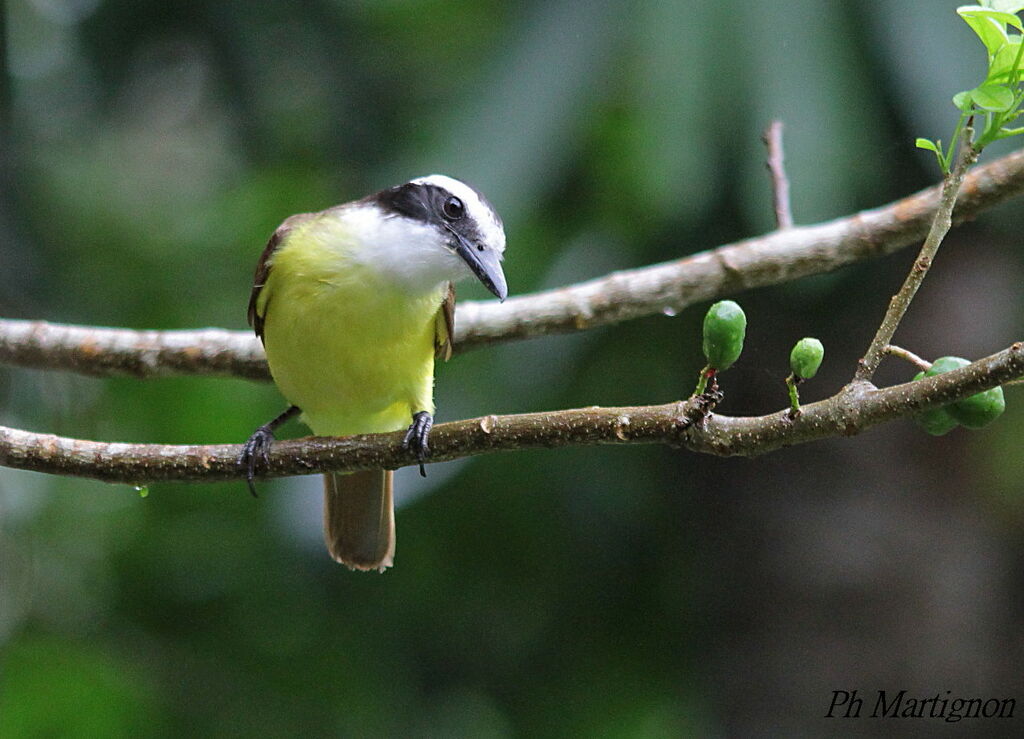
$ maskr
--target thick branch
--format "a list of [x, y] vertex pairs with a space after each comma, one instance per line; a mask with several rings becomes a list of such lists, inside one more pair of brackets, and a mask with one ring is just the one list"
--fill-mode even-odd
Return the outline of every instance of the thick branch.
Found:
[[[819, 225], [790, 228], [670, 262], [621, 272], [572, 286], [511, 298], [499, 306], [498, 301], [460, 303], [455, 345], [459, 351], [508, 340], [571, 332], [664, 312], [678, 312], [697, 302], [719, 298], [745, 289], [771, 285], [837, 269], [864, 259], [888, 254], [925, 237], [939, 201], [939, 188], [930, 188], [892, 204]], [[263, 378], [267, 375], [258, 341], [248, 333], [213, 330], [163, 332], [64, 326], [34, 322], [0, 320], [0, 362], [23, 366], [70, 370], [92, 374], [168, 375], [185, 373]], [[955, 223], [973, 217], [980, 212], [1024, 192], [1024, 150], [976, 168], [966, 176], [954, 216]]]
[[[457, 346], [466, 349], [506, 340], [576, 331], [666, 312], [678, 313], [692, 304], [732, 295], [741, 290], [778, 284], [811, 275], [832, 271], [867, 258], [883, 256], [925, 238], [939, 201], [940, 187], [932, 187], [891, 204], [819, 225], [799, 226], [724, 246], [671, 262], [616, 273], [590, 281], [550, 291], [510, 298], [500, 305], [495, 301], [460, 305]], [[956, 223], [972, 218], [980, 212], [1024, 192], [1024, 150], [974, 169], [965, 180], [953, 219]]]
[[[879, 389], [868, 383], [855, 381], [827, 400], [803, 406], [801, 415], [792, 419], [786, 410], [762, 417], [733, 417], [711, 414], [700, 424], [701, 397], [659, 406], [580, 409], [472, 419], [437, 425], [431, 435], [432, 461], [443, 461], [490, 452], [600, 444], [662, 443], [708, 454], [754, 456], [788, 446], [831, 437], [854, 435], [877, 424], [951, 402], [1024, 375], [1024, 345], [1017, 343], [1005, 350], [960, 369], [916, 382]], [[107, 443], [77, 440], [0, 427], [0, 465], [30, 470], [136, 484], [168, 480], [189, 481], [242, 480], [245, 472], [236, 464], [240, 445], [181, 446]], [[401, 445], [403, 432], [336, 438], [308, 438], [278, 442], [272, 449], [267, 477], [337, 471], [398, 467], [415, 462]]]
[[30, 368], [67, 370], [94, 376], [126, 375], [143, 378], [179, 375], [204, 375], [266, 380], [271, 379], [261, 344], [252, 333], [212, 328], [192, 330], [144, 331], [58, 324], [39, 321], [11, 320], [0, 319], [0, 362]]

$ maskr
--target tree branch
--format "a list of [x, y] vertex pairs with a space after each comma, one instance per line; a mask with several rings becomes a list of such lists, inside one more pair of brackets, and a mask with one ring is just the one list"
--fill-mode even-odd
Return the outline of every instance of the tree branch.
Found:
[[[960, 369], [915, 382], [879, 389], [866, 382], [853, 382], [829, 399], [803, 406], [801, 415], [792, 419], [786, 410], [760, 417], [733, 417], [706, 413], [706, 397], [700, 396], [665, 405], [611, 408], [591, 408], [479, 418], [436, 425], [431, 436], [431, 461], [437, 462], [490, 452], [586, 445], [660, 443], [718, 456], [755, 456], [787, 446], [833, 437], [853, 435], [880, 423], [944, 405], [1024, 375], [1024, 346], [1019, 341], [1005, 350]], [[239, 445], [184, 446], [107, 443], [71, 439], [0, 427], [0, 465], [35, 471], [135, 484], [172, 480], [183, 481], [243, 480], [245, 471], [238, 466]], [[337, 438], [311, 437], [274, 443], [264, 477], [398, 467], [416, 462], [402, 444], [403, 432]]]
[[915, 366], [921, 371], [926, 371], [931, 368], [932, 363], [924, 359], [905, 348], [894, 345], [889, 345], [885, 347], [885, 354], [899, 358]]
[[897, 294], [892, 297], [885, 315], [864, 356], [859, 360], [855, 380], [870, 381], [885, 355], [886, 350], [932, 264], [942, 242], [952, 225], [952, 214], [967, 170], [976, 160], [978, 153], [973, 144], [973, 129], [969, 124], [964, 130], [960, 148], [954, 168], [944, 179], [939, 204], [927, 236], [920, 250], [918, 257]]
[[94, 376], [126, 375], [141, 378], [150, 378], [180, 375], [199, 375], [269, 380], [270, 376], [262, 346], [252, 332], [211, 328], [187, 330], [138, 330], [57, 324], [40, 321], [0, 319], [0, 362], [28, 368], [66, 370]]
[[[510, 298], [504, 303], [467, 301], [459, 305], [456, 348], [460, 351], [516, 339], [571, 332], [665, 312], [678, 312], [697, 302], [715, 299], [746, 289], [777, 284], [837, 269], [864, 259], [886, 255], [925, 237], [941, 197], [939, 187], [932, 187], [891, 204], [823, 224], [789, 228], [666, 263], [621, 272], [563, 288]], [[0, 320], [0, 362], [29, 367], [70, 370], [95, 375], [127, 374], [142, 377], [195, 374], [263, 379], [268, 377], [259, 343], [250, 333], [206, 329], [199, 331], [140, 331], [55, 325], [40, 322]], [[1024, 192], [1024, 150], [975, 168], [966, 176], [953, 218], [958, 223]]]
[[789, 190], [789, 183], [784, 164], [783, 133], [783, 124], [781, 120], [773, 120], [763, 134], [762, 139], [767, 149], [768, 156], [766, 163], [771, 178], [773, 197], [773, 206], [778, 230], [790, 228], [794, 225], [792, 213]]

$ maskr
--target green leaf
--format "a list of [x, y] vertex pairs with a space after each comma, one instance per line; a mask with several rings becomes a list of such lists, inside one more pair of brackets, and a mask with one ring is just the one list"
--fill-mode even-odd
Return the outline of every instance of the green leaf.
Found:
[[980, 4], [990, 9], [1007, 13], [1013, 14], [1017, 13], [1024, 8], [1024, 3], [1020, 0], [981, 0]]
[[935, 155], [940, 169], [944, 172], [948, 172], [948, 166], [941, 148], [941, 139], [934, 142], [928, 139], [922, 138], [916, 138], [915, 145], [919, 148], [932, 151]]
[[998, 23], [1010, 25], [1020, 30], [1024, 31], [1024, 25], [1019, 17], [1011, 13], [995, 11], [988, 11], [985, 15]]
[[[1005, 35], [1005, 25], [1011, 25], [1020, 30], [1024, 30], [1021, 19], [1014, 12], [1007, 12], [1000, 9], [978, 6], [962, 6], [956, 10], [965, 20], [969, 17], [986, 18], [991, 19], [994, 23], [998, 24]], [[1024, 7], [1024, 2], [1020, 4]]]
[[953, 96], [952, 101], [955, 107], [964, 112], [968, 112], [971, 108], [973, 104], [971, 96], [971, 91], [962, 91]]
[[957, 12], [978, 36], [986, 47], [990, 55], [994, 55], [997, 51], [1009, 41], [1005, 28], [1006, 21], [1004, 17], [1013, 18], [1019, 27], [1020, 20], [1015, 16], [991, 10], [977, 6], [963, 6], [958, 8]]
[[1014, 96], [1012, 91], [1006, 87], [998, 85], [985, 84], [971, 91], [971, 96], [975, 104], [986, 110], [996, 112], [1004, 112], [1010, 109], [1014, 103]]
[[1024, 59], [1020, 56], [1021, 46], [1021, 38], [1012, 39], [994, 54], [989, 63], [988, 82], [1010, 82], [1011, 77], [1021, 66]]

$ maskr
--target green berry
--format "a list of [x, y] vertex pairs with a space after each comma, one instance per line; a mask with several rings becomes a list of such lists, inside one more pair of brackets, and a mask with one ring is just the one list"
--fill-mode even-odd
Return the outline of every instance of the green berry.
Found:
[[942, 357], [935, 360], [930, 369], [925, 372], [925, 376], [930, 377], [957, 369], [969, 365], [970, 361], [963, 358], [950, 356]]
[[[949, 412], [945, 406], [924, 411], [914, 416], [915, 422], [927, 433], [934, 436], [940, 436], [947, 433], [960, 424]], [[915, 382], [925, 377], [925, 372], [919, 372], [914, 378]]]
[[1002, 388], [998, 386], [956, 402], [949, 407], [950, 414], [963, 426], [970, 429], [979, 429], [989, 424], [1001, 415], [1005, 409], [1005, 401]]
[[709, 367], [719, 371], [729, 368], [738, 358], [742, 351], [746, 325], [746, 317], [740, 306], [733, 301], [725, 300], [716, 303], [709, 308], [703, 323], [703, 350]]
[[914, 418], [915, 422], [927, 433], [934, 436], [940, 436], [944, 435], [958, 426], [959, 422], [954, 418], [946, 408], [936, 408], [917, 414]]
[[790, 357], [791, 370], [796, 377], [803, 379], [809, 379], [815, 376], [823, 360], [824, 350], [822, 343], [816, 338], [807, 337], [802, 339], [793, 347]]
[[[1005, 398], [1001, 387], [995, 387], [956, 402], [943, 408], [958, 423], [969, 429], [979, 429], [989, 424], [1001, 415], [1005, 409]], [[936, 360], [924, 375], [933, 376], [969, 365], [971, 361], [958, 357], [943, 357]]]

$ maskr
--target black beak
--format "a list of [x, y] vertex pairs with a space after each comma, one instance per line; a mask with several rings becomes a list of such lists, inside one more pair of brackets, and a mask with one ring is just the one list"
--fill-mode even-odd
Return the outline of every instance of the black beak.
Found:
[[470, 269], [489, 291], [493, 293], [500, 301], [504, 301], [508, 293], [505, 277], [497, 254], [494, 250], [474, 245], [453, 229], [448, 229], [456, 239], [455, 252], [462, 258]]

